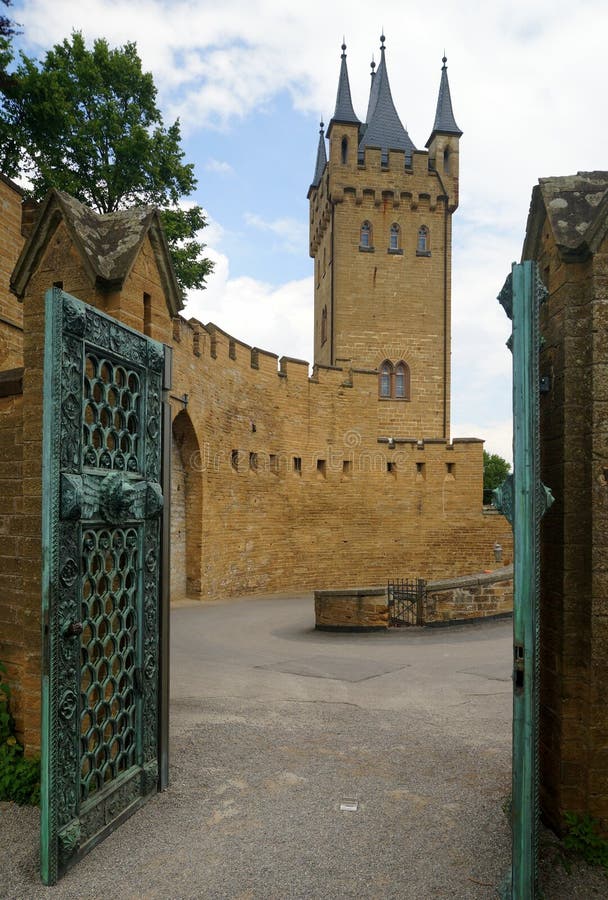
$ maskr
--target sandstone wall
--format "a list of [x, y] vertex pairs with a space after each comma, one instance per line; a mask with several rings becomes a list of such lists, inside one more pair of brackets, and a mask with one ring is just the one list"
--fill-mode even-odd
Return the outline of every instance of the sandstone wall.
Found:
[[541, 632], [541, 801], [544, 817], [556, 830], [564, 830], [564, 812], [590, 813], [601, 821], [603, 831], [608, 834], [608, 720], [605, 701], [608, 687], [608, 569], [605, 562], [608, 528], [608, 469], [606, 404], [608, 400], [608, 351], [605, 338], [608, 321], [608, 245], [605, 241], [597, 255], [584, 260], [565, 261], [556, 247], [549, 225], [544, 226], [539, 266], [550, 296], [541, 309], [541, 332], [545, 341], [540, 360], [540, 373], [551, 377], [551, 389], [541, 400], [542, 480], [552, 489], [556, 502], [542, 521]]

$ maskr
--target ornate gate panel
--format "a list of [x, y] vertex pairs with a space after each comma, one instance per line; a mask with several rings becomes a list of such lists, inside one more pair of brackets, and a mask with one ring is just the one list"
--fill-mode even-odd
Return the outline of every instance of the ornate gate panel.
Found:
[[163, 535], [162, 430], [167, 348], [127, 327], [55, 288], [46, 295], [43, 473], [43, 619], [44, 641], [43, 682], [41, 865], [42, 881], [51, 885], [71, 865], [140, 806], [159, 785], [159, 687], [161, 683], [160, 646], [161, 596], [161, 543]]
[[539, 634], [540, 520], [553, 501], [551, 493], [540, 481], [539, 401], [540, 388], [539, 375], [539, 307], [547, 293], [540, 279], [536, 263], [529, 261], [514, 265], [498, 298], [513, 324], [512, 335], [508, 343], [513, 355], [513, 426], [514, 472], [495, 493], [495, 505], [512, 523], [514, 535], [513, 703], [512, 818], [513, 841], [512, 865], [501, 896], [514, 900], [534, 900], [538, 890], [538, 867], [537, 854], [539, 811], [538, 788]]

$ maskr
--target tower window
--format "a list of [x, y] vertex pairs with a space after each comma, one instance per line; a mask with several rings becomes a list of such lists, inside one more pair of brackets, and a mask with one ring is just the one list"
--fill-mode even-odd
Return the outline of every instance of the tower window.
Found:
[[445, 148], [443, 155], [443, 168], [444, 174], [449, 175], [450, 173], [450, 152], [449, 148]]
[[396, 365], [386, 359], [379, 367], [379, 397], [382, 399], [387, 399], [410, 400], [410, 378], [409, 367], [405, 362], [401, 361]]
[[402, 253], [400, 245], [400, 227], [396, 222], [391, 225], [389, 236], [389, 245], [388, 249], [389, 253]]
[[360, 234], [360, 249], [368, 250], [372, 249], [372, 230], [369, 221], [364, 221], [362, 224]]
[[321, 322], [321, 346], [327, 341], [327, 306], [324, 306], [322, 311]]
[[417, 247], [416, 251], [417, 255], [426, 256], [430, 256], [430, 238], [428, 226], [423, 225], [418, 229], [417, 243]]
[[388, 361], [384, 361], [380, 367], [379, 384], [379, 396], [382, 398], [389, 399], [391, 395], [393, 368], [392, 364]]
[[394, 389], [394, 395], [396, 399], [409, 399], [409, 368], [403, 361], [399, 362], [395, 368]]
[[341, 160], [342, 164], [347, 164], [348, 160], [348, 140], [346, 136], [343, 136], [341, 143]]

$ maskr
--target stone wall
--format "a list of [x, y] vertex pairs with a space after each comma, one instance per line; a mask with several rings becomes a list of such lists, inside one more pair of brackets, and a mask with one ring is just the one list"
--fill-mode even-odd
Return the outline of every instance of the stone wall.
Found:
[[22, 195], [21, 190], [8, 179], [0, 174], [0, 370], [8, 370], [23, 366], [22, 346], [23, 342], [23, 313], [22, 306], [10, 292], [9, 286], [11, 274], [23, 245], [23, 238], [21, 232], [21, 223], [22, 211], [21, 207]]
[[505, 560], [511, 559], [511, 528], [502, 516], [482, 513], [482, 442], [472, 439], [448, 441], [411, 437], [389, 444], [377, 398], [377, 375], [318, 366], [309, 378], [308, 365], [254, 349], [211, 326], [177, 320], [174, 332], [174, 398], [187, 394], [187, 407], [173, 399], [174, 412], [192, 424], [191, 451], [181, 455], [188, 472], [187, 532], [190, 517], [202, 522], [200, 598], [208, 598], [298, 588], [342, 588], [354, 583], [382, 583], [390, 577], [447, 577], [494, 566], [494, 541], [505, 547]]
[[317, 630], [336, 631], [364, 631], [387, 630], [389, 618], [388, 613], [387, 591], [386, 587], [355, 588], [340, 590], [332, 590], [314, 591], [315, 607], [315, 626]]
[[605, 558], [608, 539], [608, 468], [606, 403], [608, 399], [608, 346], [605, 341], [608, 325], [608, 243], [606, 239], [594, 255], [564, 257], [557, 246], [549, 223], [542, 224], [539, 266], [550, 295], [541, 309], [541, 332], [545, 341], [540, 360], [540, 373], [551, 378], [551, 389], [541, 400], [542, 481], [552, 488], [556, 503], [542, 520], [541, 637], [541, 708], [540, 728], [541, 806], [545, 819], [556, 830], [563, 833], [565, 812], [589, 813], [599, 820], [604, 834], [608, 834], [608, 717], [605, 706], [608, 687], [608, 569]]
[[437, 624], [500, 616], [513, 612], [513, 565], [492, 572], [473, 575], [466, 575], [458, 578], [432, 581], [427, 583], [425, 605], [425, 624]]

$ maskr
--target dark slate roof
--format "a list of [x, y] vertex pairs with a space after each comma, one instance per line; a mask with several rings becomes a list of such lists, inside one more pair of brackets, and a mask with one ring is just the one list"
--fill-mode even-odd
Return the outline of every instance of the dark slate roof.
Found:
[[176, 315], [183, 305], [180, 290], [176, 280], [167, 243], [162, 227], [158, 210], [154, 207], [146, 206], [105, 214], [95, 212], [65, 192], [52, 189], [41, 207], [37, 222], [21, 253], [11, 279], [11, 288], [19, 296], [23, 296], [29, 278], [44, 247], [55, 231], [59, 221], [64, 220], [76, 246], [79, 250], [92, 281], [107, 289], [120, 288], [134, 264], [145, 237], [149, 235], [163, 282], [163, 288], [171, 315]]
[[562, 255], [567, 258], [583, 258], [596, 251], [608, 230], [608, 172], [604, 171], [580, 172], [572, 176], [542, 178], [533, 190], [522, 259], [536, 258], [539, 251], [545, 214], [548, 219], [557, 245]]
[[373, 78], [370, 94], [370, 102], [368, 112], [369, 120], [359, 145], [360, 150], [369, 147], [379, 147], [385, 154], [390, 149], [404, 150], [407, 157], [411, 157], [412, 152], [416, 149], [407, 132], [399, 118], [392, 98], [385, 58], [384, 38], [382, 38], [381, 53], [381, 59], [377, 72]]
[[324, 123], [320, 122], [319, 139], [314, 176], [310, 188], [316, 188], [319, 186], [327, 161], [324, 133]]
[[352, 102], [346, 59], [346, 46], [343, 42], [342, 47], [341, 64], [336, 103], [334, 114], [330, 123], [330, 127], [333, 122], [361, 124], [355, 113]]
[[455, 121], [452, 105], [447, 70], [447, 60], [445, 55], [442, 60], [442, 70], [435, 120], [431, 136], [427, 142], [426, 146], [428, 147], [434, 135], [438, 132], [461, 136], [463, 132], [459, 128]]
[[367, 112], [365, 121], [369, 124], [370, 121], [377, 102], [379, 85], [378, 75], [380, 74], [380, 69], [383, 68], [383, 59], [381, 59], [380, 67], [377, 73], [375, 70], [375, 63], [372, 58], [371, 67], [371, 76], [370, 93]]

